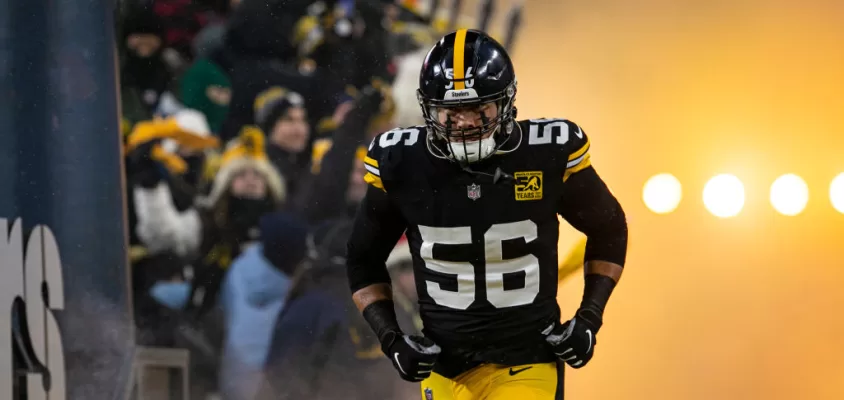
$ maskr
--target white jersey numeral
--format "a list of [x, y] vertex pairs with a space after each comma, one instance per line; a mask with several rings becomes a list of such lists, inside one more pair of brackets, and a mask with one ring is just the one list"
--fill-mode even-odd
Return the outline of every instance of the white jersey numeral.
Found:
[[383, 148], [389, 147], [397, 144], [403, 140], [403, 144], [407, 146], [415, 144], [418, 140], [420, 132], [419, 129], [413, 128], [403, 129], [397, 128], [380, 135], [379, 146]]
[[569, 124], [560, 119], [534, 119], [530, 121], [528, 142], [530, 145], [549, 144], [553, 142], [559, 145], [562, 145], [568, 142], [570, 134]]
[[[539, 230], [534, 222], [527, 220], [518, 222], [494, 224], [483, 234], [486, 269], [483, 281], [486, 288], [487, 299], [496, 309], [531, 304], [539, 293], [540, 270], [538, 258], [531, 254], [512, 259], [503, 259], [503, 241], [523, 238], [527, 244], [537, 239]], [[422, 242], [420, 255], [428, 269], [440, 273], [454, 276], [457, 282], [457, 291], [443, 290], [439, 283], [431, 281], [425, 282], [428, 295], [439, 305], [455, 309], [465, 310], [476, 301], [475, 267], [468, 262], [445, 261], [436, 259], [433, 254], [434, 245], [447, 245], [472, 244], [471, 227], [455, 227], [449, 228], [429, 227], [419, 225]], [[525, 287], [506, 290], [504, 286], [504, 276], [509, 273], [525, 272]]]

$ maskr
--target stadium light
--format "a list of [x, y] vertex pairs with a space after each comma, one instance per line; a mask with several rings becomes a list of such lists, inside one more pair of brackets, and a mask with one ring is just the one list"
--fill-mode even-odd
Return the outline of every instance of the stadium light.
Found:
[[705, 186], [703, 192], [703, 202], [708, 211], [717, 217], [722, 218], [727, 218], [735, 216], [742, 210], [745, 202], [745, 193], [743, 184], [736, 176], [728, 174], [721, 174], [710, 179]]
[[809, 190], [808, 186], [804, 180], [795, 174], [786, 174], [776, 179], [771, 186], [770, 193], [770, 201], [775, 210], [784, 215], [789, 216], [794, 216], [802, 212], [805, 208], [808, 202], [809, 194]]
[[844, 172], [834, 178], [830, 186], [830, 199], [833, 206], [838, 212], [844, 213]]
[[657, 214], [666, 214], [674, 211], [678, 206], [682, 197], [682, 188], [678, 179], [672, 175], [667, 173], [661, 173], [652, 177], [645, 183], [643, 191], [643, 200], [646, 206], [652, 211]]

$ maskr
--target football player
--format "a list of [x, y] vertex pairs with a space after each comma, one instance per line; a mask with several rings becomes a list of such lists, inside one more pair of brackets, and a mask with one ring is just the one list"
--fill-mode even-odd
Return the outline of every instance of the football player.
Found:
[[[364, 160], [369, 188], [358, 213], [348, 247], [347, 268], [354, 301], [379, 338], [382, 350], [405, 381], [420, 381], [423, 399], [449, 400], [562, 399], [564, 362], [576, 369], [586, 365], [593, 356], [605, 306], [622, 273], [627, 247], [627, 226], [623, 210], [590, 163], [590, 142], [581, 127], [566, 119], [515, 120], [516, 74], [505, 48], [482, 32], [460, 29], [443, 37], [429, 52], [422, 67], [418, 95], [426, 125], [392, 130], [375, 137]], [[585, 284], [582, 302], [574, 316], [563, 323], [556, 300], [558, 264], [557, 249], [559, 223], [557, 213], [589, 238], [585, 251]], [[424, 336], [405, 335], [397, 322], [385, 260], [405, 230], [411, 249]]]

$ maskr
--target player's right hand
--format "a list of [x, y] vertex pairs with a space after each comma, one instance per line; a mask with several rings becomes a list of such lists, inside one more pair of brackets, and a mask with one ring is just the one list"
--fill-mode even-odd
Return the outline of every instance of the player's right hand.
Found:
[[404, 334], [400, 332], [390, 332], [389, 337], [382, 344], [382, 349], [387, 357], [390, 359], [402, 379], [412, 382], [419, 382], [430, 376], [435, 362], [442, 349], [430, 339], [420, 336], [412, 336]]

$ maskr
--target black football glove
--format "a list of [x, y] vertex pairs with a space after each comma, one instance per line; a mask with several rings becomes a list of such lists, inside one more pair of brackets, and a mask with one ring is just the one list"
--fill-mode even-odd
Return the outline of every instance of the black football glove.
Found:
[[391, 361], [402, 379], [412, 382], [419, 382], [430, 376], [435, 362], [441, 351], [440, 347], [431, 340], [421, 336], [412, 336], [404, 334], [400, 332], [389, 332], [382, 342], [382, 350]]
[[563, 324], [555, 321], [542, 331], [546, 340], [552, 347], [555, 354], [573, 368], [580, 368], [586, 365], [593, 356], [596, 343], [596, 335], [602, 324], [602, 318], [600, 312], [587, 308], [582, 308], [577, 311], [575, 317]]

